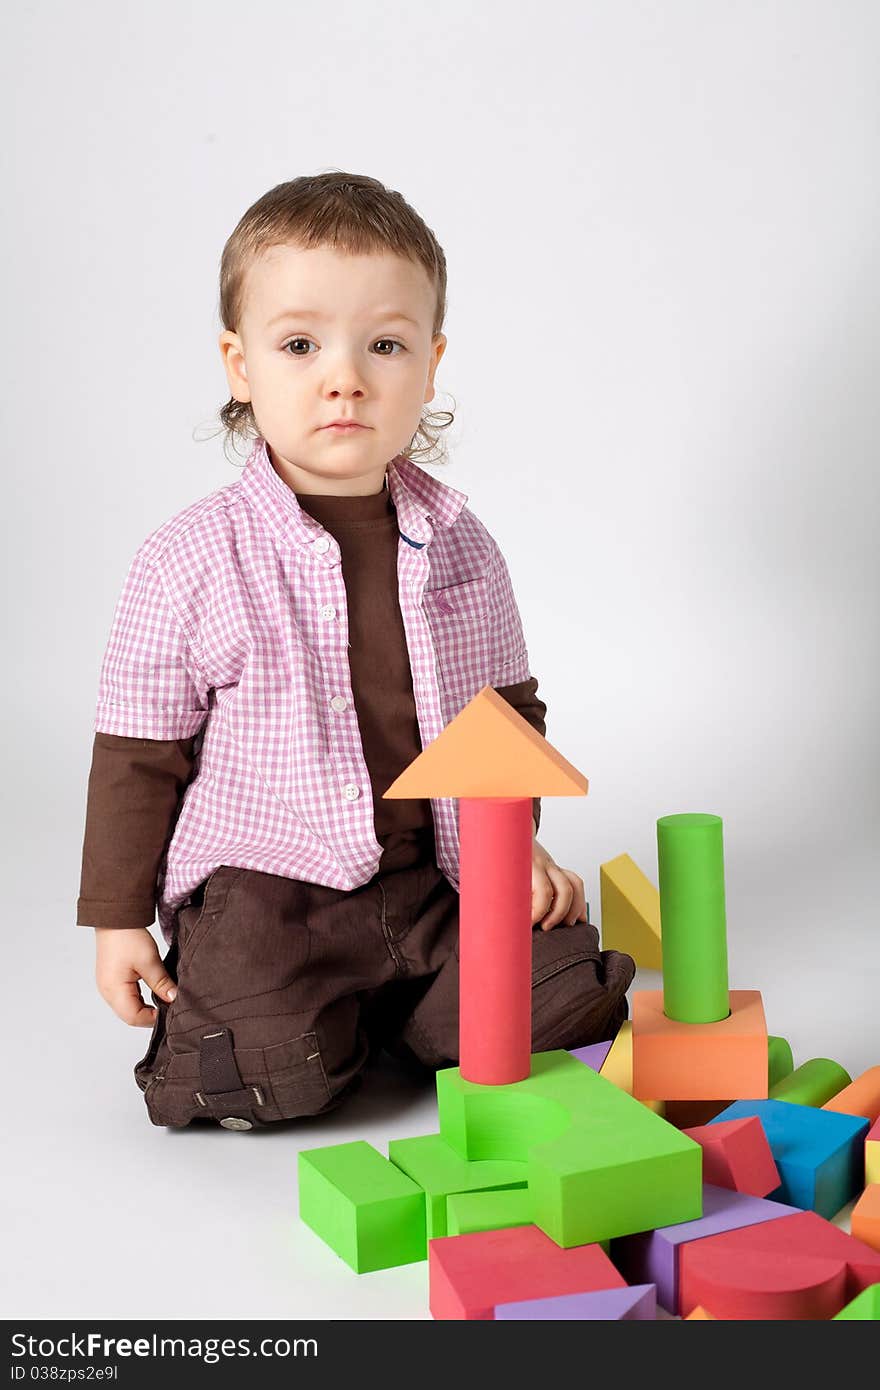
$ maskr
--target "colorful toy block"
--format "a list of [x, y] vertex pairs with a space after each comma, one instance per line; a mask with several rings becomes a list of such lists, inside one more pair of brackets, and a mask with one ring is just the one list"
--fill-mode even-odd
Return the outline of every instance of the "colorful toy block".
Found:
[[600, 1246], [586, 1243], [571, 1249], [562, 1249], [534, 1225], [433, 1239], [428, 1246], [429, 1308], [436, 1320], [494, 1320], [496, 1305], [626, 1286], [625, 1282]]
[[711, 1023], [692, 1023], [676, 1021], [663, 1013], [663, 991], [635, 991], [632, 996], [632, 1091], [635, 1098], [645, 1100], [714, 1100], [720, 1097], [766, 1097], [768, 1089], [768, 1042], [761, 992], [742, 990], [729, 992], [730, 1011], [727, 1017]]
[[382, 795], [387, 798], [526, 798], [554, 796], [582, 796], [588, 794], [588, 780], [547, 740], [534, 729], [498, 692], [488, 685], [482, 688], [429, 745], [417, 756]]
[[797, 1104], [819, 1107], [850, 1084], [851, 1079], [845, 1069], [831, 1059], [814, 1058], [805, 1062], [770, 1088], [768, 1097]]
[[760, 1120], [756, 1115], [746, 1118], [690, 1128], [683, 1131], [701, 1145], [703, 1152], [703, 1182], [759, 1197], [765, 1197], [780, 1186], [780, 1176]]
[[656, 1285], [658, 1302], [671, 1313], [679, 1312], [680, 1251], [685, 1244], [736, 1228], [775, 1220], [797, 1212], [797, 1208], [735, 1192], [709, 1184], [703, 1184], [703, 1215], [697, 1219], [673, 1224], [611, 1241], [609, 1253], [613, 1262], [630, 1284], [652, 1282]]
[[777, 1036], [769, 1035], [768, 1040], [768, 1089], [773, 1087], [793, 1070], [793, 1059], [791, 1047], [787, 1040]]
[[663, 1113], [668, 1122], [683, 1130], [705, 1125], [713, 1118], [721, 1113], [732, 1102], [728, 1100], [697, 1100], [689, 1101], [667, 1100], [664, 1104]]
[[478, 1084], [498, 1085], [518, 1082], [528, 1076], [531, 1040], [531, 873], [534, 796], [587, 794], [588, 780], [488, 684], [477, 694], [386, 790], [384, 798], [459, 798], [460, 863], [459, 906], [460, 1013], [459, 1065], [462, 1076]]
[[[632, 1019], [627, 1019], [621, 1025], [599, 1070], [602, 1076], [632, 1096], [632, 1068], [633, 1048]], [[665, 1100], [649, 1100], [641, 1102], [655, 1112], [662, 1115], [665, 1111]]]
[[[726, 1099], [702, 1100], [667, 1100], [662, 1112], [670, 1123], [683, 1130], [705, 1125], [732, 1104], [733, 1096]], [[793, 1070], [792, 1049], [785, 1039], [770, 1035], [768, 1039], [768, 1089]]]
[[662, 954], [659, 892], [628, 854], [624, 853], [600, 866], [601, 928], [603, 948], [622, 951], [632, 956], [639, 967], [656, 970], [662, 970]]
[[522, 1188], [527, 1187], [527, 1168], [525, 1162], [508, 1160], [468, 1161], [446, 1143], [440, 1134], [389, 1141], [388, 1159], [424, 1191], [426, 1200], [427, 1239], [447, 1235], [447, 1203], [450, 1195], [499, 1189]]
[[880, 1184], [871, 1184], [865, 1188], [856, 1203], [851, 1215], [851, 1234], [875, 1250], [880, 1251]]
[[586, 1065], [590, 1066], [594, 1071], [601, 1071], [613, 1044], [613, 1038], [605, 1041], [575, 1049], [570, 1049], [571, 1055]]
[[861, 1118], [769, 1098], [754, 1100], [737, 1100], [708, 1125], [757, 1114], [760, 1119], [781, 1178], [780, 1187], [770, 1194], [771, 1198], [831, 1218], [862, 1189], [864, 1172], [863, 1143], [870, 1122]]
[[865, 1180], [866, 1184], [880, 1183], [880, 1119], [876, 1119], [872, 1125], [865, 1139]]
[[[729, 1012], [725, 894], [723, 852], [723, 823], [717, 815], [685, 813], [661, 817], [657, 822], [659, 889], [663, 947], [663, 1003], [660, 1011], [672, 1023], [707, 1024], [725, 1021]], [[713, 1095], [729, 1093], [727, 1086]]]
[[460, 979], [460, 1067], [463, 1077], [484, 1084], [505, 1084], [521, 1080], [529, 1074], [531, 1044], [532, 931], [531, 902], [533, 820], [531, 798], [464, 798], [459, 803], [460, 851], [459, 944]]
[[870, 1285], [859, 1294], [839, 1312], [835, 1316], [835, 1320], [880, 1320], [880, 1283]]
[[713, 1315], [701, 1306], [697, 1306], [688, 1314], [684, 1320], [714, 1320]]
[[299, 1217], [358, 1274], [424, 1260], [427, 1252], [424, 1192], [409, 1177], [365, 1141], [351, 1142], [298, 1152]]
[[804, 1319], [831, 1319], [856, 1294], [880, 1278], [880, 1254], [812, 1211], [799, 1211], [779, 1219], [721, 1233], [684, 1245], [680, 1255], [680, 1305], [683, 1314], [699, 1304], [710, 1307], [716, 1318], [757, 1320]]
[[462, 1078], [457, 1068], [442, 1069], [436, 1079], [441, 1134], [446, 1142], [468, 1160], [507, 1158], [526, 1161], [534, 1223], [561, 1246], [571, 1247], [700, 1216], [702, 1196], [700, 1146], [564, 1050], [533, 1054], [530, 1077], [506, 1087], [478, 1086]]
[[865, 1071], [849, 1085], [840, 1090], [824, 1103], [822, 1108], [848, 1114], [858, 1115], [868, 1119], [873, 1123], [880, 1117], [880, 1066], [874, 1066]]
[[532, 1203], [527, 1187], [481, 1192], [467, 1192], [450, 1195], [447, 1199], [446, 1234], [455, 1235], [532, 1224]]
[[656, 1320], [656, 1291], [653, 1285], [636, 1286], [499, 1304], [495, 1308], [495, 1320]]

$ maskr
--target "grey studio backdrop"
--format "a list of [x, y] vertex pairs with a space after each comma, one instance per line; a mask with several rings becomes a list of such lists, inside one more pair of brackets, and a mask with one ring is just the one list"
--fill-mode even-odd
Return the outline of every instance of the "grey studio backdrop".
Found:
[[854, 1075], [880, 1061], [878, 910], [878, 265], [880, 261], [880, 8], [874, 3], [545, 3], [538, 14], [500, 2], [284, 4], [108, 4], [35, 4], [11, 12], [3, 51], [5, 304], [5, 910], [7, 1078], [5, 1139], [6, 1317], [428, 1317], [425, 1264], [356, 1277], [296, 1219], [296, 1149], [358, 1137], [375, 1143], [436, 1130], [434, 1096], [389, 1068], [337, 1114], [278, 1134], [153, 1128], [131, 1074], [150, 1036], [121, 1023], [95, 991], [93, 931], [74, 925], [98, 672], [119, 588], [140, 541], [183, 506], [240, 476], [210, 432], [227, 394], [217, 342], [217, 271], [222, 244], [247, 205], [276, 182], [333, 167], [369, 173], [402, 191], [437, 234], [449, 260], [448, 349], [438, 372], [435, 408], [457, 407], [444, 479], [464, 491], [507, 555], [552, 743], [591, 780], [588, 798], [546, 799], [540, 838], [559, 863], [581, 872], [597, 920], [600, 863], [625, 851], [656, 881], [656, 818], [701, 810], [723, 816], [731, 987], [761, 989], [771, 1031], [791, 1040], [796, 1061], [832, 1056]]

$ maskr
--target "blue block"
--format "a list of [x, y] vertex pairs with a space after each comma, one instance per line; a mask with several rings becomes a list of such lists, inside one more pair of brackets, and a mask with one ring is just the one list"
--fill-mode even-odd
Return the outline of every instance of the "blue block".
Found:
[[768, 1194], [768, 1200], [786, 1203], [830, 1219], [862, 1190], [864, 1183], [864, 1140], [871, 1123], [864, 1118], [774, 1099], [736, 1100], [708, 1123], [713, 1124], [751, 1116], [759, 1117], [782, 1180], [780, 1186]]

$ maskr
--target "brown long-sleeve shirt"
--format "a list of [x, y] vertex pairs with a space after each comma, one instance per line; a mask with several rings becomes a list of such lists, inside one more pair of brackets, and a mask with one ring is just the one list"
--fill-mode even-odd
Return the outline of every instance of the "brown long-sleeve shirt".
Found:
[[[383, 847], [379, 873], [398, 867], [433, 849], [433, 818], [429, 799], [383, 798], [383, 793], [422, 750], [414, 699], [409, 659], [394, 581], [398, 540], [394, 510], [387, 490], [364, 498], [296, 494], [298, 501], [340, 544], [349, 615], [349, 659], [354, 702], [374, 798], [376, 838]], [[94, 738], [88, 788], [77, 925], [125, 928], [151, 926], [155, 917], [157, 881], [187, 785], [197, 774], [201, 732], [189, 739], [161, 740], [124, 737], [97, 731]], [[543, 737], [547, 707], [537, 696], [537, 679], [495, 688]], [[540, 798], [533, 799], [535, 829], [540, 825]]]

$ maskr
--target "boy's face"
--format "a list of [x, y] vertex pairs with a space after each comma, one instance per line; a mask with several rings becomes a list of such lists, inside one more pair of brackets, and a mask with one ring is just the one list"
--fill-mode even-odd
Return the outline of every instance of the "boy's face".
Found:
[[[293, 490], [307, 494], [367, 495], [381, 491], [387, 463], [411, 442], [419, 423], [423, 404], [434, 398], [433, 376], [446, 344], [445, 334], [431, 335], [436, 297], [423, 266], [391, 253], [349, 256], [325, 246], [306, 250], [288, 245], [271, 247], [247, 271], [240, 331], [225, 330], [218, 339], [232, 396], [250, 403], [274, 467]], [[348, 432], [323, 428], [338, 417], [354, 419], [368, 428]]]

